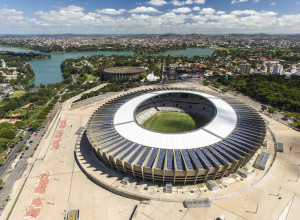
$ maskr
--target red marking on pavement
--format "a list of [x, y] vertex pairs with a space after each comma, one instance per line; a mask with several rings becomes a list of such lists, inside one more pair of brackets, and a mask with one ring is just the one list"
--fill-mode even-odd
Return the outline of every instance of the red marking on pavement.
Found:
[[60, 128], [65, 128], [67, 123], [67, 121], [66, 120], [62, 120], [60, 123], [59, 129]]
[[31, 206], [34, 206], [36, 208], [41, 208], [42, 204], [42, 200], [44, 199], [33, 199], [31, 203]]
[[62, 136], [64, 131], [62, 130], [58, 130], [56, 133], [55, 138], [61, 138]]
[[44, 193], [46, 192], [46, 188], [49, 182], [49, 174], [50, 176], [49, 172], [47, 173], [45, 173], [41, 174], [41, 176], [39, 180], [38, 184], [34, 191], [34, 193]]
[[[26, 211], [25, 216], [25, 218], [33, 217], [35, 218], [38, 216], [42, 206], [42, 202], [43, 198], [36, 198], [31, 200], [29, 207]], [[50, 174], [50, 172], [46, 172], [48, 173], [42, 173], [40, 176], [40, 178], [34, 191], [34, 193], [41, 194], [46, 192], [46, 188], [49, 182]]]
[[52, 146], [53, 147], [50, 149], [54, 150], [52, 149], [58, 149], [60, 147], [60, 143], [61, 139], [57, 139], [59, 140], [54, 140]]
[[42, 205], [42, 201], [43, 199], [36, 198], [38, 199], [33, 199], [30, 204], [29, 207], [26, 212], [25, 217], [25, 218], [28, 217], [34, 217], [38, 216], [39, 213]]

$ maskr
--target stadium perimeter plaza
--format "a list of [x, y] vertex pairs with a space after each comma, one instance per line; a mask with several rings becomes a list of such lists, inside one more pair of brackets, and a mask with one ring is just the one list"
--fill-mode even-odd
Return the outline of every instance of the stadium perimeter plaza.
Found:
[[[278, 142], [284, 143], [284, 153], [277, 153], [274, 164], [267, 175], [260, 171], [255, 171], [249, 179], [244, 180], [228, 178], [226, 188], [213, 191], [194, 192], [202, 198], [212, 198], [211, 207], [207, 208], [185, 208], [182, 202], [168, 202], [152, 200], [147, 204], [131, 199], [126, 198], [110, 192], [93, 183], [81, 170], [75, 161], [74, 152], [76, 141], [78, 137], [76, 133], [80, 127], [85, 127], [91, 115], [98, 107], [101, 101], [75, 109], [71, 111], [71, 100], [64, 103], [46, 134], [32, 160], [38, 159], [30, 172], [29, 177], [12, 212], [10, 219], [29, 219], [34, 217], [45, 220], [50, 219], [64, 219], [66, 211], [80, 209], [80, 219], [129, 219], [136, 205], [139, 205], [134, 219], [215, 219], [223, 214], [226, 219], [299, 219], [300, 213], [300, 182], [299, 178], [300, 166], [300, 137], [299, 133], [268, 117], [264, 116], [270, 123], [270, 127]], [[5, 219], [26, 175], [24, 175], [16, 184], [10, 201], [2, 214], [1, 219]], [[174, 199], [187, 198], [191, 196], [189, 190], [185, 192], [185, 187], [172, 193]], [[197, 84], [185, 83], [177, 85], [189, 88], [194, 87], [198, 89], [209, 90], [209, 88]], [[269, 152], [275, 155], [271, 136], [268, 131], [267, 137]], [[252, 188], [233, 196], [217, 199], [215, 197], [221, 197], [244, 189], [252, 186]], [[116, 182], [116, 178], [98, 175], [112, 183]], [[102, 172], [92, 167], [88, 167], [94, 172]], [[108, 99], [109, 95], [105, 95], [102, 99]], [[137, 192], [143, 194], [143, 190]]]

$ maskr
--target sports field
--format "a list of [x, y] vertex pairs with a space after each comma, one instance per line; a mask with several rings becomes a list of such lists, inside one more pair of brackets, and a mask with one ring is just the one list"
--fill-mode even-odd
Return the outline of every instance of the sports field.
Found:
[[147, 129], [159, 132], [168, 133], [179, 133], [194, 130], [202, 126], [207, 123], [207, 119], [205, 117], [197, 115], [190, 115], [185, 113], [169, 112], [161, 112], [154, 115], [148, 119], [143, 123], [143, 127], [147, 128]]

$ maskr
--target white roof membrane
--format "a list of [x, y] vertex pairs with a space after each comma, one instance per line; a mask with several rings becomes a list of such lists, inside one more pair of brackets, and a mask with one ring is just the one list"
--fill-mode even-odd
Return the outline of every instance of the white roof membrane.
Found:
[[[116, 131], [125, 138], [133, 142], [146, 146], [164, 149], [189, 149], [203, 147], [219, 142], [230, 134], [235, 128], [237, 121], [237, 117], [235, 111], [228, 103], [217, 97], [207, 94], [193, 91], [179, 90], [168, 90], [164, 91], [156, 91], [138, 96], [127, 102], [120, 107], [116, 113], [114, 119], [114, 126]], [[216, 106], [216, 115], [210, 123], [199, 129], [184, 133], [172, 134], [166, 134], [148, 130], [138, 125], [135, 119], [135, 110], [141, 103], [150, 98], [164, 93], [186, 93], [195, 94], [206, 98]]]

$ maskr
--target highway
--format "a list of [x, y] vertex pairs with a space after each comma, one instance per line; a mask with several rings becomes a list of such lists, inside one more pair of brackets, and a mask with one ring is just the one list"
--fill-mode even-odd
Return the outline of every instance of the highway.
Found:
[[9, 153], [5, 162], [0, 168], [0, 179], [3, 179], [4, 175], [5, 175], [8, 168], [9, 168], [13, 161], [17, 156], [21, 150], [20, 147], [25, 144], [32, 134], [32, 132], [30, 131], [28, 132], [27, 132], [22, 141], [17, 144], [13, 149], [11, 153]]
[[[3, 187], [0, 191], [0, 214], [8, 201], [14, 185], [17, 180], [22, 177], [23, 174], [29, 164], [28, 160], [34, 153], [36, 147], [41, 141], [43, 136], [54, 117], [61, 104], [57, 103], [47, 119], [45, 121], [39, 132], [35, 132], [29, 131], [27, 133], [23, 139], [13, 150], [9, 155], [5, 163], [1, 168], [0, 173], [0, 178], [5, 179], [6, 174], [8, 176], [5, 181]], [[24, 144], [31, 146], [26, 150], [24, 149], [22, 150], [18, 148]]]

